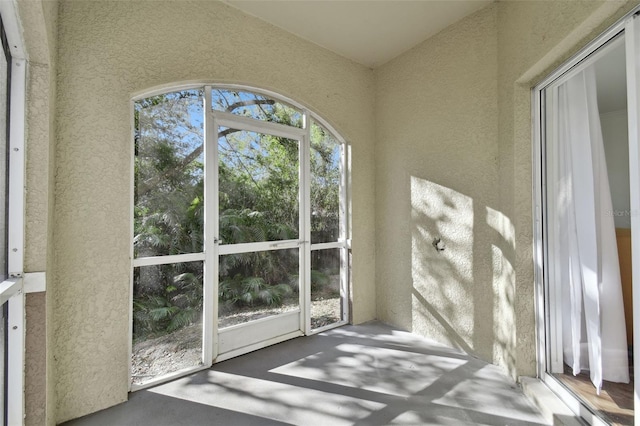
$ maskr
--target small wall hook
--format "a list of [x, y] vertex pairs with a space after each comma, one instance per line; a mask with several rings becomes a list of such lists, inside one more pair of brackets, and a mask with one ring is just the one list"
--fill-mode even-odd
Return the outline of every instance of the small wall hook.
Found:
[[441, 238], [437, 237], [439, 238], [434, 238], [432, 244], [437, 251], [440, 252], [445, 250], [445, 246], [444, 243]]

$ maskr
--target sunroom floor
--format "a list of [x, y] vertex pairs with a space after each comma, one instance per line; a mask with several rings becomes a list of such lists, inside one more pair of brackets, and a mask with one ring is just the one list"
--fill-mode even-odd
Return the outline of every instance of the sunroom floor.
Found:
[[361, 325], [341, 327], [312, 336], [295, 339], [217, 364], [210, 369], [152, 388], [132, 393], [128, 402], [67, 423], [67, 425], [191, 425], [384, 425], [388, 424], [437, 425], [534, 425], [547, 424], [518, 387], [497, 367], [455, 350], [378, 322], [372, 322]]

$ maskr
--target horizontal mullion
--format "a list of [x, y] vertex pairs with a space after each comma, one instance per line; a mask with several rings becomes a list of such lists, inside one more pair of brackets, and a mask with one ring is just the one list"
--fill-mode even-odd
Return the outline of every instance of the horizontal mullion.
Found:
[[301, 241], [299, 240], [282, 240], [280, 241], [257, 242], [247, 243], [224, 245], [220, 245], [218, 249], [220, 255], [234, 254], [243, 253], [285, 249], [296, 248], [300, 247]]
[[10, 278], [0, 283], [0, 306], [4, 305], [10, 298], [17, 294], [21, 290], [22, 286], [22, 278]]
[[337, 241], [339, 242], [319, 243], [315, 244], [311, 244], [310, 249], [311, 251], [318, 250], [333, 249], [337, 249], [344, 248], [345, 246], [345, 242], [343, 241]]
[[300, 140], [305, 134], [306, 130], [275, 123], [269, 122], [236, 115], [227, 112], [211, 111], [214, 117], [217, 125], [240, 130], [245, 130], [293, 139]]
[[133, 260], [133, 267], [150, 266], [167, 264], [188, 262], [199, 261], [204, 261], [206, 255], [202, 252], [200, 253], [194, 253], [174, 255], [155, 256], [149, 257], [138, 258]]

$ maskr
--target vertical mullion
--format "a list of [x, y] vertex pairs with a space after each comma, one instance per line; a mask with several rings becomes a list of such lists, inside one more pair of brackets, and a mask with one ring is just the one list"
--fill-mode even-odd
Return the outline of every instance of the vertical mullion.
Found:
[[[8, 124], [9, 128], [9, 187], [8, 200], [9, 204], [8, 215], [8, 247], [9, 251], [7, 262], [9, 277], [19, 277], [23, 276], [24, 258], [24, 238], [25, 210], [24, 206], [25, 162], [25, 146], [24, 142], [25, 130], [25, 100], [26, 70], [27, 62], [23, 59], [13, 59], [11, 63], [11, 84], [9, 89], [10, 97], [8, 105], [10, 111]], [[24, 384], [25, 324], [24, 295], [21, 289], [19, 293], [9, 300], [8, 319], [9, 323], [8, 336], [7, 382], [9, 391], [7, 397], [7, 414], [8, 424], [23, 424], [25, 411]]]
[[[546, 367], [552, 373], [562, 373], [564, 367], [562, 317], [562, 291], [560, 269], [553, 259], [557, 258], [556, 230], [557, 228], [555, 215], [547, 216], [548, 220], [547, 229], [547, 248], [550, 262], [548, 266], [550, 280], [548, 292], [550, 297], [547, 302], [549, 310], [549, 322], [548, 327], [550, 346], [547, 350], [549, 357], [549, 362]], [[554, 184], [559, 180], [557, 175], [560, 147], [560, 140], [558, 116], [559, 106], [559, 86], [555, 85], [545, 90], [548, 101], [546, 111], [545, 120], [547, 127], [545, 159], [547, 177], [546, 206], [547, 212], [557, 212], [557, 192]]]
[[310, 251], [311, 243], [311, 227], [310, 220], [311, 216], [310, 197], [310, 162], [311, 140], [311, 123], [309, 111], [303, 111], [304, 119], [305, 135], [300, 142], [300, 222], [301, 232], [300, 236], [302, 243], [300, 246], [300, 277], [302, 277], [300, 296], [301, 318], [301, 330], [308, 335], [311, 331], [311, 255]]
[[203, 108], [204, 132], [204, 232], [204, 250], [205, 254], [203, 288], [203, 365], [210, 366], [217, 355], [217, 346], [218, 276], [218, 258], [217, 249], [218, 227], [218, 199], [217, 195], [218, 177], [217, 129], [211, 109], [211, 87], [207, 85], [204, 89], [204, 104]]
[[24, 142], [24, 131], [25, 123], [24, 119], [25, 101], [25, 95], [26, 61], [22, 59], [14, 59], [11, 65], [11, 81], [9, 107], [11, 112], [8, 125], [10, 129], [9, 136], [9, 190], [8, 197], [9, 201], [8, 222], [9, 226], [8, 235], [8, 267], [9, 277], [17, 277], [22, 276], [23, 270], [24, 248], [24, 189], [25, 179], [24, 175], [25, 165]]
[[339, 238], [344, 244], [341, 250], [341, 270], [340, 290], [342, 309], [341, 316], [341, 320], [346, 322], [349, 318], [348, 304], [349, 296], [349, 278], [350, 274], [349, 269], [349, 253], [351, 242], [349, 226], [349, 196], [348, 192], [349, 180], [349, 168], [348, 145], [345, 140], [341, 145], [341, 175], [339, 193], [340, 191], [340, 233]]
[[[640, 31], [637, 16], [628, 18], [625, 24], [625, 41], [627, 88], [628, 123], [630, 198], [632, 249], [632, 281], [636, 283], [640, 282], [640, 217], [638, 213], [640, 209], [640, 133], [638, 117], [640, 113], [640, 57]], [[633, 308], [633, 339], [635, 343], [633, 349], [634, 371], [640, 368], [640, 339], [640, 286], [634, 285], [632, 290]], [[636, 380], [634, 387], [634, 410], [637, 414], [640, 409], [640, 386]], [[635, 425], [639, 423], [640, 416], [636, 415]]]
[[130, 176], [130, 239], [130, 258], [131, 262], [130, 275], [129, 302], [129, 342], [128, 365], [128, 389], [131, 393], [132, 387], [133, 333], [133, 320], [134, 276], [135, 267], [134, 264], [134, 248], [135, 228], [134, 224], [135, 220], [135, 178], [136, 142], [135, 135], [136, 131], [135, 122], [135, 102], [130, 100], [131, 155]]
[[533, 189], [534, 199], [534, 266], [536, 329], [537, 377], [542, 377], [547, 371], [547, 359], [547, 323], [545, 314], [547, 307], [546, 289], [549, 287], [544, 267], [547, 263], [546, 249], [543, 245], [546, 240], [544, 226], [547, 226], [545, 201], [547, 192], [545, 188], [548, 181], [546, 173], [545, 161], [546, 155], [545, 142], [547, 131], [546, 114], [548, 103], [544, 97], [542, 90], [536, 88], [532, 92], [532, 120], [533, 126], [532, 131], [533, 139], [532, 150], [534, 181]]

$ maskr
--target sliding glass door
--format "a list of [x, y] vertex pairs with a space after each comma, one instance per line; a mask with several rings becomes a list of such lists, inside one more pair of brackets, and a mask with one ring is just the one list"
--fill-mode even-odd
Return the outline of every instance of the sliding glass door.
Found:
[[571, 61], [552, 74], [534, 90], [536, 117], [534, 132], [537, 136], [534, 156], [536, 180], [536, 270], [538, 287], [539, 357], [540, 376], [577, 414], [592, 424], [640, 424], [636, 411], [640, 407], [633, 372], [640, 359], [640, 351], [634, 343], [640, 341], [640, 250], [640, 133], [640, 30], [637, 17], [631, 16], [615, 25]]

